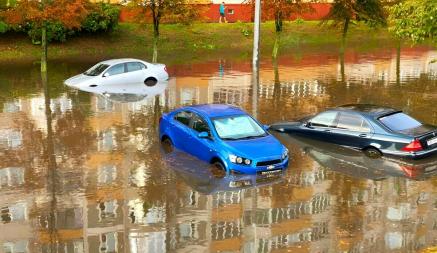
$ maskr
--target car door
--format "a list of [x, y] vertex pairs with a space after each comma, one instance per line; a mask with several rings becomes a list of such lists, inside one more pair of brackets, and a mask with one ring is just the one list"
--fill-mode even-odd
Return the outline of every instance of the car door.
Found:
[[340, 112], [338, 116], [338, 122], [336, 127], [333, 131], [336, 135], [338, 139], [338, 144], [358, 148], [365, 148], [371, 143], [372, 133], [370, 125], [364, 117], [357, 113], [351, 112]]
[[189, 138], [189, 144], [187, 148], [189, 153], [190, 153], [202, 160], [206, 161], [210, 161], [214, 152], [214, 141], [212, 137], [208, 138], [198, 138], [199, 133], [203, 132], [207, 132], [211, 137], [211, 132], [210, 127], [206, 120], [198, 114], [194, 113], [191, 119], [190, 126], [191, 134]]
[[189, 111], [183, 111], [176, 113], [171, 121], [172, 136], [171, 136], [173, 143], [175, 147], [181, 150], [188, 152], [188, 148], [191, 144], [188, 142], [192, 139], [191, 136], [191, 130], [189, 126], [193, 113]]
[[104, 85], [107, 87], [109, 87], [113, 85], [119, 85], [124, 83], [125, 81], [126, 76], [125, 65], [124, 63], [120, 63], [112, 66], [102, 75], [102, 85]]
[[337, 143], [337, 140], [333, 131], [335, 127], [337, 119], [338, 113], [337, 111], [327, 111], [319, 114], [312, 118], [308, 122], [303, 128], [303, 132], [309, 137], [321, 140], [330, 142]]
[[147, 68], [143, 63], [139, 62], [127, 62], [126, 65], [127, 74], [125, 79], [127, 84], [128, 83], [143, 83], [148, 76], [147, 75]]

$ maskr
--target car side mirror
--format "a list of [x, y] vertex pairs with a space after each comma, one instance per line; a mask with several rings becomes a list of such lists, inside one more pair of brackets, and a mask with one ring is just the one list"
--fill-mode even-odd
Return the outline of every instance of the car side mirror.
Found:
[[269, 125], [263, 125], [263, 129], [267, 131], [270, 127]]
[[104, 77], [110, 76], [109, 75], [109, 74], [107, 72], [102, 75]]
[[205, 132], [200, 132], [198, 135], [199, 139], [200, 138], [206, 139], [211, 137], [210, 136], [209, 133], [204, 131]]
[[304, 126], [310, 128], [311, 128], [311, 122], [308, 121], [304, 123]]

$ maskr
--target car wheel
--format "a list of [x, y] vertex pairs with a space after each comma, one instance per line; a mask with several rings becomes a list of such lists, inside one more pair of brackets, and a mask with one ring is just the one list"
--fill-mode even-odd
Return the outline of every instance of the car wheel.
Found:
[[165, 138], [161, 143], [163, 150], [166, 154], [172, 153], [174, 151], [174, 147], [173, 143], [170, 138]]
[[148, 78], [144, 81], [144, 82], [146, 86], [151, 87], [156, 85], [157, 83], [157, 79], [150, 77]]
[[226, 173], [226, 170], [222, 162], [216, 161], [211, 166], [211, 171], [214, 177], [217, 178], [221, 178], [225, 177]]
[[380, 158], [382, 155], [381, 151], [378, 150], [378, 149], [371, 147], [364, 149], [364, 154], [368, 157], [374, 159]]

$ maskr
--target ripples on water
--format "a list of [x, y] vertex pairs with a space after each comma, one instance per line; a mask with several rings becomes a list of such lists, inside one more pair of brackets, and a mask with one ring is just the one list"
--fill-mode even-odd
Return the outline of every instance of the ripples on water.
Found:
[[437, 53], [425, 47], [402, 50], [399, 69], [395, 53], [379, 51], [364, 54], [346, 53], [344, 68], [335, 54], [305, 55], [296, 60], [286, 55], [282, 56], [276, 70], [269, 61], [261, 63], [259, 88], [253, 92], [250, 64], [226, 60], [193, 65], [169, 66], [173, 77], [168, 83], [160, 83], [152, 92], [141, 87], [135, 95], [101, 90], [97, 94], [68, 89], [61, 81], [83, 70], [93, 64], [52, 64], [49, 68], [49, 97], [45, 96], [37, 66], [23, 65], [0, 67], [0, 80], [2, 84], [0, 112], [0, 252], [214, 252], [218, 251], [273, 252], [284, 250], [291, 252], [414, 252], [437, 243], [436, 159], [428, 159], [418, 163], [388, 159], [372, 160], [357, 152], [315, 142], [277, 135], [292, 152], [292, 163], [283, 176], [272, 178], [260, 178], [245, 175], [216, 178], [208, 165], [183, 154], [163, 154], [157, 138], [157, 124], [162, 113], [183, 105], [202, 103], [228, 103], [237, 105], [256, 115], [261, 122], [268, 124], [279, 120], [292, 119], [323, 110], [328, 107], [349, 103], [375, 103], [400, 108], [423, 121], [437, 125], [437, 63], [429, 64]]

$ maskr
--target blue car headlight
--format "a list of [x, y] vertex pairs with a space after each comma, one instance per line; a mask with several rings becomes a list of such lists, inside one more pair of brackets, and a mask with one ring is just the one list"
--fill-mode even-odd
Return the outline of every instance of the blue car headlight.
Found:
[[233, 163], [243, 165], [249, 165], [253, 162], [250, 159], [238, 156], [231, 154], [229, 156], [229, 160]]
[[282, 154], [281, 159], [282, 157], [282, 160], [286, 159], [288, 157], [289, 151], [286, 147]]

